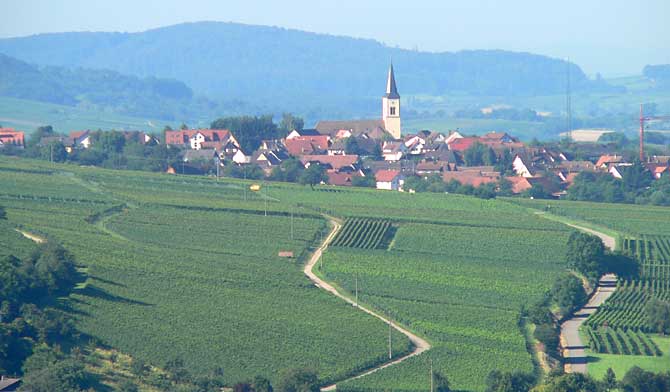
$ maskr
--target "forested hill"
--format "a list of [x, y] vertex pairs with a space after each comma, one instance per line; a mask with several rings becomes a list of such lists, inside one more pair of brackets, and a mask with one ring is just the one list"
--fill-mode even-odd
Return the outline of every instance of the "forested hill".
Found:
[[152, 77], [141, 77], [124, 75], [114, 71], [80, 68], [70, 68], [55, 66], [36, 66], [0, 53], [0, 96], [10, 97], [84, 108], [91, 108], [106, 112], [113, 112], [126, 115], [171, 120], [192, 119], [202, 117], [209, 118], [220, 113], [236, 113], [234, 109], [240, 108], [213, 102], [203, 97], [195, 97], [194, 92], [182, 82], [176, 80]]
[[[529, 95], [559, 93], [565, 90], [566, 66], [564, 61], [534, 54], [502, 51], [465, 51], [453, 53], [428, 53], [388, 47], [376, 41], [318, 34], [280, 28], [215, 22], [197, 22], [166, 27], [139, 33], [58, 33], [0, 40], [0, 52], [35, 64], [106, 69], [136, 76], [170, 78], [182, 81], [199, 93], [215, 98], [234, 98], [273, 106], [271, 102], [291, 100], [298, 102], [319, 97], [324, 102], [343, 99], [379, 97], [383, 91], [389, 59], [393, 58], [400, 94], [417, 93], [445, 95], [459, 92], [474, 95]], [[606, 83], [589, 80], [577, 65], [571, 64], [572, 85], [575, 90], [608, 89]]]

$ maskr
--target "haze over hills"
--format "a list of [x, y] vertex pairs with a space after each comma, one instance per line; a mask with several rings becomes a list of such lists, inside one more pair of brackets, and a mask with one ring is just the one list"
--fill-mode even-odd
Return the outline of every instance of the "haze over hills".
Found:
[[[200, 22], [176, 25], [137, 33], [58, 33], [0, 40], [0, 52], [34, 64], [111, 70], [140, 77], [170, 78], [183, 81], [196, 92], [215, 98], [240, 99], [280, 110], [318, 110], [317, 105], [332, 114], [358, 114], [376, 111], [386, 69], [390, 60], [395, 64], [401, 93], [441, 95], [457, 93], [472, 95], [542, 95], [562, 92], [565, 87], [566, 63], [562, 60], [532, 54], [495, 50], [434, 53], [412, 51], [388, 47], [376, 41], [326, 35], [273, 27], [214, 22]], [[612, 87], [601, 81], [589, 80], [577, 65], [571, 63], [570, 70], [574, 90], [606, 90]]]

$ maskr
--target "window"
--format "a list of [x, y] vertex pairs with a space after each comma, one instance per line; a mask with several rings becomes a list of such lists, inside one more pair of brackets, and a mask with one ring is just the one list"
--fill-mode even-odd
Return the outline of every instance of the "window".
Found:
[[396, 116], [396, 108], [392, 106], [390, 108], [390, 115], [394, 116], [395, 114]]

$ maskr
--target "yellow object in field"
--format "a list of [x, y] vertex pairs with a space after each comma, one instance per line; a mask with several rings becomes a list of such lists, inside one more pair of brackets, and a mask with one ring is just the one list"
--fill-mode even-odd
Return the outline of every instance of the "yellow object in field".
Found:
[[255, 191], [255, 192], [260, 190], [261, 188], [262, 187], [258, 184], [253, 184], [249, 187], [251, 191]]

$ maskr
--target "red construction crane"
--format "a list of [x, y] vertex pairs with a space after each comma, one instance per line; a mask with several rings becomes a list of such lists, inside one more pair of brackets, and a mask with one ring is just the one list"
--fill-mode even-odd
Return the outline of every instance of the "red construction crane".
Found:
[[643, 109], [643, 104], [640, 104], [640, 115], [639, 122], [640, 120], [639, 140], [639, 147], [640, 161], [643, 162], [645, 161], [644, 146], [644, 130], [645, 122], [649, 121], [660, 120], [670, 120], [670, 116], [644, 116]]

